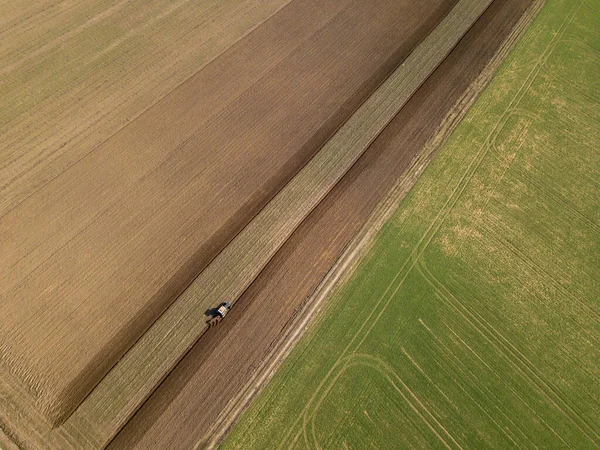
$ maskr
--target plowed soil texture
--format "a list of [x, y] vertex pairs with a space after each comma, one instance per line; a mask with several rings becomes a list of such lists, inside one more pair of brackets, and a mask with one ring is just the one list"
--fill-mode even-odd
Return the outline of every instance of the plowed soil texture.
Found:
[[65, 2], [53, 0], [33, 0], [26, 2], [1, 2], [0, 7], [0, 166], [0, 217], [6, 213], [133, 120], [179, 85], [286, 5], [292, 0], [206, 0], [193, 2], [189, 0], [92, 0], [84, 2]]
[[98, 432], [97, 443], [111, 439], [202, 335], [206, 330], [206, 308], [227, 300], [234, 304], [293, 232], [339, 181], [431, 74], [444, 60], [465, 34], [491, 4], [491, 0], [461, 0], [443, 20], [411, 53], [402, 63], [358, 109], [327, 143], [227, 246], [111, 370], [67, 421], [65, 427], [82, 420], [89, 424], [83, 427], [90, 431], [91, 423]]
[[0, 233], [3, 237], [0, 256], [1, 360], [37, 394], [42, 410], [55, 422], [73, 410], [124, 353], [212, 259], [297, 172], [454, 5], [454, 0], [404, 1], [323, 1], [300, 0], [294, 1], [119, 132], [0, 218]]
[[151, 448], [190, 449], [208, 438], [207, 433], [227, 404], [241, 390], [284, 332], [287, 326], [380, 202], [396, 184], [426, 143], [436, 135], [443, 120], [455, 112], [455, 107], [508, 37], [523, 14], [531, 4], [532, 0], [496, 0], [451, 53], [342, 180], [292, 236], [238, 302], [225, 321], [215, 329], [205, 334], [110, 445], [110, 449]]

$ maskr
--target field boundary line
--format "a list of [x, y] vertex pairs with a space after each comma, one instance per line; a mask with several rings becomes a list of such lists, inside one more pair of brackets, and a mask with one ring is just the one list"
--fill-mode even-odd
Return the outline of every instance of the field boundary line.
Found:
[[[440, 211], [417, 244], [406, 261], [392, 280], [365, 320], [345, 348], [338, 359], [319, 385], [301, 414], [304, 424], [303, 429], [306, 429], [307, 411], [311, 408], [311, 404], [315, 399], [319, 392], [326, 384], [331, 373], [337, 368], [338, 364], [343, 364], [344, 357], [350, 350], [354, 342], [361, 334], [364, 328], [368, 323], [372, 324], [364, 334], [363, 338], [350, 353], [352, 353], [356, 351], [382, 315], [385, 308], [385, 304], [382, 309], [380, 306], [400, 276], [405, 270], [414, 254], [418, 249], [419, 246], [427, 236], [435, 224], [442, 211]], [[410, 267], [400, 281], [400, 286], [408, 275]], [[373, 320], [372, 317], [377, 309], [381, 309], [380, 313]], [[298, 436], [292, 441], [296, 442]], [[492, 3], [490, 2], [486, 6], [486, 8]], [[446, 207], [447, 201], [442, 210]], [[393, 297], [393, 293], [389, 298]], [[461, 180], [466, 176], [466, 173]]]
[[[501, 122], [505, 121], [507, 116], [523, 97], [537, 76], [541, 68], [541, 64], [545, 61], [556, 44], [558, 37], [563, 35], [568, 26], [581, 6], [583, 0], [576, 4], [559, 28], [559, 32], [555, 35], [546, 48], [544, 52], [537, 61], [525, 82], [519, 89], [496, 125], [470, 164], [446, 203], [442, 208], [426, 232], [417, 244], [411, 255], [389, 286], [373, 310], [380, 309], [379, 313], [370, 326], [356, 348], [360, 347], [383, 313], [386, 307], [401, 286], [403, 281], [416, 263], [415, 255], [417, 259], [436, 235], [445, 219], [456, 203], [472, 177], [482, 163], [489, 149], [488, 143], [496, 132]], [[408, 264], [411, 258], [413, 259], [412, 265], [402, 279], [399, 285], [381, 309], [379, 305]], [[363, 327], [370, 319], [370, 314], [340, 358], [346, 353], [354, 340], [361, 332]], [[541, 9], [543, 2], [533, 4], [532, 8], [537, 12]], [[418, 249], [431, 231], [433, 231], [422, 249]], [[327, 376], [315, 391], [315, 396], [327, 380]], [[305, 414], [307, 409], [314, 398], [314, 394], [301, 415]], [[335, 368], [338, 363], [337, 361], [331, 369]], [[297, 442], [297, 435], [293, 442]]]
[[[357, 262], [359, 258], [356, 255], [358, 249], [365, 246], [364, 243], [373, 238], [373, 232], [363, 233], [359, 236], [357, 236], [356, 241], [361, 242], [358, 246], [354, 244], [347, 246], [344, 252], [345, 256], [338, 258], [338, 262], [333, 266], [317, 289], [312, 297], [320, 296], [319, 292], [324, 293], [321, 295], [326, 296], [331, 287], [339, 282], [339, 276], [343, 273], [344, 277], [352, 272], [351, 270], [339, 271], [339, 273], [330, 278], [330, 274], [335, 272], [334, 268], [338, 269], [343, 266], [347, 269], [350, 267], [347, 266]], [[431, 155], [424, 155], [421, 153], [418, 157], [414, 159], [406, 175], [398, 184], [394, 191], [396, 195], [390, 194], [387, 196], [387, 200], [381, 203], [377, 210], [391, 210], [390, 203], [394, 205], [399, 201], [396, 197], [399, 191], [404, 195], [412, 186], [426, 165]], [[205, 437], [198, 443], [197, 447], [201, 445], [206, 446], [214, 446], [219, 439], [209, 438], [208, 444]], [[396, 70], [407, 70], [409, 64], [408, 59]], [[378, 217], [379, 226], [382, 226], [385, 220]], [[352, 255], [351, 261], [345, 261], [348, 254]], [[445, 56], [435, 64], [436, 68], [445, 58]], [[302, 322], [306, 322], [307, 317], [303, 312], [301, 316], [305, 316]], [[414, 57], [412, 53], [409, 59], [412, 57], [417, 61], [419, 56]], [[404, 103], [409, 99], [416, 90], [415, 89]], [[316, 305], [316, 302], [311, 300], [309, 303]], [[422, 42], [420, 46], [425, 47], [426, 44]], [[373, 142], [376, 137], [375, 135], [369, 144]], [[441, 39], [442, 37], [442, 32], [438, 31]], [[390, 119], [390, 122], [397, 112], [397, 111]], [[378, 135], [384, 128], [380, 128]], [[212, 431], [208, 434], [216, 433], [216, 431]], [[324, 292], [326, 286], [327, 292]], [[449, 48], [448, 53], [452, 50]], [[412, 52], [417, 53], [416, 50]], [[424, 79], [419, 85], [423, 83]], [[341, 263], [342, 260], [346, 262]], [[481, 14], [480, 12], [477, 17]], [[226, 428], [230, 426], [229, 424]], [[367, 227], [362, 228], [366, 229]]]
[[[436, 235], [449, 214], [456, 204], [492, 147], [491, 143], [494, 141], [501, 129], [512, 113], [513, 109], [521, 100], [537, 76], [543, 63], [551, 53], [557, 42], [573, 19], [583, 0], [580, 0], [580, 4], [573, 8], [572, 12], [565, 20], [561, 26], [561, 30], [553, 39], [536, 65], [503, 114], [502, 118], [495, 126], [478, 153], [478, 154], [466, 171], [464, 176], [459, 180], [458, 184], [434, 221], [417, 245], [409, 258], [413, 258], [412, 263], [403, 278], [390, 296], [388, 302], [380, 310], [378, 315], [357, 346], [356, 349], [360, 347], [383, 314], [385, 309], [402, 285], [404, 280], [421, 259], [425, 250]], [[432, 230], [433, 230], [429, 238], [418, 252], [418, 255], [415, 251], [423, 244], [425, 236]], [[398, 274], [402, 273], [404, 266]], [[434, 227], [435, 222], [439, 223]], [[450, 208], [445, 208], [447, 204]], [[390, 286], [395, 282], [395, 278]]]
[[[504, 42], [462, 99], [457, 102], [457, 106], [447, 116], [435, 137], [426, 145], [427, 151], [422, 152], [414, 159], [406, 173], [387, 197], [377, 208], [369, 222], [346, 249], [307, 302], [306, 311], [297, 314], [296, 323], [292, 323], [290, 329], [296, 328], [299, 321], [304, 329], [309, 320], [320, 312], [320, 303], [341, 280], [350, 276], [352, 271], [349, 266], [357, 264], [367, 250], [367, 245], [388, 217], [381, 213], [391, 214], [402, 198], [416, 181], [435, 152], [462, 118], [466, 111], [490, 80], [496, 68], [508, 52], [515, 44], [521, 33], [535, 16], [544, 3], [535, 1], [515, 27], [514, 31]], [[279, 344], [275, 347], [274, 354], [267, 357], [265, 362], [255, 373], [240, 394], [232, 400], [205, 437], [200, 440], [195, 448], [206, 446], [212, 448], [218, 443], [257, 393], [261, 390], [296, 342], [286, 341], [285, 345]], [[300, 328], [294, 335], [298, 340], [305, 330]], [[355, 260], [348, 261], [349, 256]], [[363, 246], [362, 250], [356, 247]]]
[[[359, 337], [364, 327], [368, 322], [370, 325], [364, 333], [362, 338], [355, 347], [354, 353], [359, 348], [382, 316], [387, 306], [403, 284], [404, 281], [416, 264], [417, 260], [425, 250], [436, 235], [445, 220], [456, 204], [475, 173], [483, 161], [488, 149], [487, 143], [496, 130], [500, 122], [500, 120], [471, 162], [462, 176], [446, 202], [442, 207], [431, 224], [418, 242], [406, 261], [380, 298], [376, 304], [372, 311], [356, 334], [352, 339], [342, 354], [343, 355], [350, 349], [355, 339]], [[511, 103], [518, 102], [517, 98], [518, 96], [520, 101], [520, 95], [524, 86], [519, 91]], [[375, 318], [371, 319], [372, 314], [377, 310], [380, 310]], [[388, 294], [399, 279], [398, 285], [393, 290], [391, 294]], [[381, 307], [381, 303], [384, 302], [385, 297], [388, 297], [388, 301]], [[402, 278], [398, 278], [403, 274]]]
[[[480, 77], [471, 84], [477, 87], [474, 92], [470, 89], [459, 102], [461, 108], [452, 109], [433, 140], [426, 145], [428, 151], [419, 153], [412, 161], [404, 176], [377, 207], [369, 220], [349, 245], [344, 250], [305, 304], [305, 310], [299, 313], [289, 329], [296, 330], [293, 334], [294, 339], [299, 339], [310, 319], [320, 312], [321, 304], [333, 289], [351, 275], [353, 270], [369, 247], [369, 243], [401, 200], [415, 183], [440, 144], [450, 133], [462, 117], [468, 106], [473, 103], [474, 99], [486, 83], [484, 80], [489, 74], [484, 77]], [[236, 419], [275, 371], [294, 343], [284, 337], [280, 341], [282, 345], [277, 345], [272, 357], [267, 357], [269, 364], [259, 368], [240, 394], [230, 402], [231, 407], [226, 408], [227, 413], [222, 414], [206, 436], [199, 441], [196, 448], [207, 446], [211, 449], [220, 441]], [[239, 407], [240, 401], [244, 405]]]
[[[214, 306], [225, 300], [235, 302], [298, 226], [347, 172], [444, 58], [438, 47], [431, 49], [420, 43], [421, 51], [413, 52], [360, 107], [329, 141], [271, 201], [231, 242], [138, 341], [96, 387], [65, 424], [69, 428], [80, 420], [91, 428], [92, 424], [87, 422], [93, 418], [105, 426], [96, 425], [98, 444], [103, 446], [108, 435], [112, 438], [196, 342], [208, 326], [200, 326], [206, 319], [204, 308], [209, 298]], [[442, 43], [448, 36], [448, 31], [443, 29], [437, 35]]]

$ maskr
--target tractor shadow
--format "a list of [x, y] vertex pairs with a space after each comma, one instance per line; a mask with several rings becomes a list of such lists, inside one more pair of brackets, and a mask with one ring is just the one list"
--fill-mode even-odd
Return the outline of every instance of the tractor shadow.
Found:
[[208, 308], [205, 312], [204, 314], [207, 316], [212, 318], [217, 316], [218, 307], [214, 307], [212, 308]]

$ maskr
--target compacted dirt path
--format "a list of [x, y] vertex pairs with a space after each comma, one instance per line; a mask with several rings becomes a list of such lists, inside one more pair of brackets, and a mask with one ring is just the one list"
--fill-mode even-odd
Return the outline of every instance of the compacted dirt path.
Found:
[[36, 392], [41, 409], [54, 421], [59, 421], [72, 411], [132, 344], [214, 257], [294, 175], [452, 7], [455, 0], [430, 0], [423, 2], [378, 0], [366, 2], [359, 0], [328, 1], [296, 0], [88, 155], [0, 219], [0, 236], [4, 236], [0, 258], [0, 332], [4, 336], [0, 348], [2, 362]]
[[532, 0], [496, 0], [459, 44], [342, 180], [292, 236], [238, 302], [226, 320], [217, 328], [205, 334], [111, 444], [111, 448], [192, 448], [203, 439], [227, 404], [241, 390], [284, 332], [287, 326], [379, 203], [396, 184], [426, 143], [435, 137], [440, 125], [448, 115], [456, 113], [455, 106], [499, 49]]

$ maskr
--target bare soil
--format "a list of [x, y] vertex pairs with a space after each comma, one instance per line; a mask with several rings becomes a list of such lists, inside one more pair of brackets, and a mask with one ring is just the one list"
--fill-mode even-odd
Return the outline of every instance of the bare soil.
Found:
[[[452, 7], [453, 0], [431, 0], [427, 3], [401, 2], [322, 1], [298, 0], [291, 4], [81, 160], [47, 184], [0, 219], [0, 235], [6, 236], [0, 256], [1, 277], [0, 288], [2, 359], [39, 397], [41, 406], [53, 421], [59, 420], [84, 398], [98, 381], [207, 264], [294, 175]], [[379, 20], [371, 20], [375, 9]]]
[[227, 404], [245, 385], [257, 368], [278, 342], [290, 323], [379, 203], [396, 184], [426, 143], [434, 138], [445, 118], [454, 113], [455, 104], [484, 69], [530, 4], [532, 0], [496, 0], [448, 57], [396, 117], [349, 172], [292, 236], [242, 297], [222, 324], [204, 335], [111, 444], [110, 448], [192, 448], [203, 439]]
[[6, 213], [125, 126], [199, 70], [282, 8], [292, 0], [266, 0], [259, 3], [252, 0], [207, 0], [200, 2], [185, 0], [94, 0], [79, 2], [33, 0], [26, 3], [3, 2], [0, 8], [0, 93], [3, 107], [0, 111], [0, 217]]

